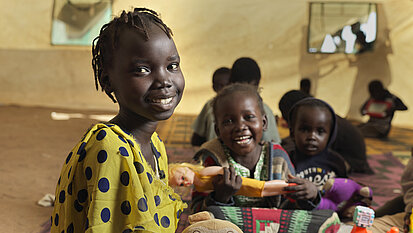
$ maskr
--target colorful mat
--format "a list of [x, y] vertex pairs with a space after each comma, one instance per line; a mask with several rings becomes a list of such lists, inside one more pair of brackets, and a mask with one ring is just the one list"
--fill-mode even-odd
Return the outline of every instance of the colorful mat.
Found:
[[355, 173], [351, 175], [351, 178], [358, 182], [367, 186], [371, 187], [373, 191], [373, 203], [372, 207], [376, 208], [382, 205], [387, 201], [392, 199], [397, 196], [400, 195], [401, 191], [400, 180], [405, 166], [399, 161], [400, 160], [391, 154], [393, 153], [383, 153], [385, 154], [380, 154], [368, 156], [368, 161], [375, 173], [374, 175], [359, 174]]

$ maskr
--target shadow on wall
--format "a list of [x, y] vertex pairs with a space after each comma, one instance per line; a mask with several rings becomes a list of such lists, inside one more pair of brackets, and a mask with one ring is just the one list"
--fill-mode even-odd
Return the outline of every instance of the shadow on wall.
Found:
[[368, 84], [373, 80], [380, 80], [386, 89], [391, 82], [391, 72], [387, 56], [392, 53], [392, 49], [387, 20], [382, 4], [377, 4], [378, 28], [377, 40], [372, 51], [356, 55], [354, 60], [349, 60], [349, 65], [357, 68], [357, 73], [352, 90], [350, 109], [348, 110], [347, 118], [357, 120], [361, 120], [360, 109], [362, 105], [369, 97]]
[[[302, 78], [308, 78], [311, 82], [311, 87], [310, 94], [316, 96], [319, 81], [324, 77], [330, 74], [338, 68], [337, 63], [348, 60], [349, 68], [353, 67], [357, 68], [357, 73], [354, 79], [354, 83], [351, 92], [349, 110], [347, 114], [347, 118], [361, 121], [362, 117], [360, 113], [360, 109], [362, 105], [369, 97], [368, 88], [368, 84], [373, 80], [380, 80], [386, 89], [391, 82], [391, 72], [387, 57], [392, 51], [389, 35], [389, 30], [387, 26], [387, 21], [382, 4], [377, 4], [378, 27], [377, 38], [373, 50], [354, 55], [336, 56], [332, 59], [331, 54], [311, 54], [307, 52], [307, 37], [308, 25], [302, 26], [302, 37], [300, 49], [299, 71]], [[323, 67], [329, 67], [328, 69], [321, 71]]]

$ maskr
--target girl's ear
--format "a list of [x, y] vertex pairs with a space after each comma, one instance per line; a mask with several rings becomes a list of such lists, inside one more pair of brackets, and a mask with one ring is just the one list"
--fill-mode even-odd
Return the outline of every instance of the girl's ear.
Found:
[[263, 131], [266, 131], [268, 127], [268, 119], [265, 113], [263, 116], [263, 120], [262, 118], [263, 122]]

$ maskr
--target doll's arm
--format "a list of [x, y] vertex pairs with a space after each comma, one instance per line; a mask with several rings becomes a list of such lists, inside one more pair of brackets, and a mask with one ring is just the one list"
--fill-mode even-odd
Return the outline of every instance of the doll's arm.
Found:
[[202, 169], [199, 173], [201, 176], [213, 176], [221, 174], [222, 176], [223, 172], [223, 167], [219, 166], [208, 166], [210, 167], [206, 167]]
[[273, 196], [288, 193], [283, 189], [286, 187], [296, 185], [295, 183], [287, 183], [286, 181], [282, 180], [272, 180], [270, 181], [266, 181], [263, 188], [262, 195], [263, 197], [268, 196]]

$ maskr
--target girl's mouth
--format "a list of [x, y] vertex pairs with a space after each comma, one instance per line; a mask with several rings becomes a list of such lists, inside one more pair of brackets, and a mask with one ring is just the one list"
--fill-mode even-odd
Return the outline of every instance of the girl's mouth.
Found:
[[159, 103], [163, 105], [166, 105], [171, 103], [173, 99], [173, 97], [167, 97], [169, 98], [165, 98], [151, 99], [152, 104], [153, 103]]
[[240, 136], [242, 137], [238, 137], [234, 139], [235, 142], [240, 145], [246, 144], [250, 142], [252, 138], [251, 136]]

